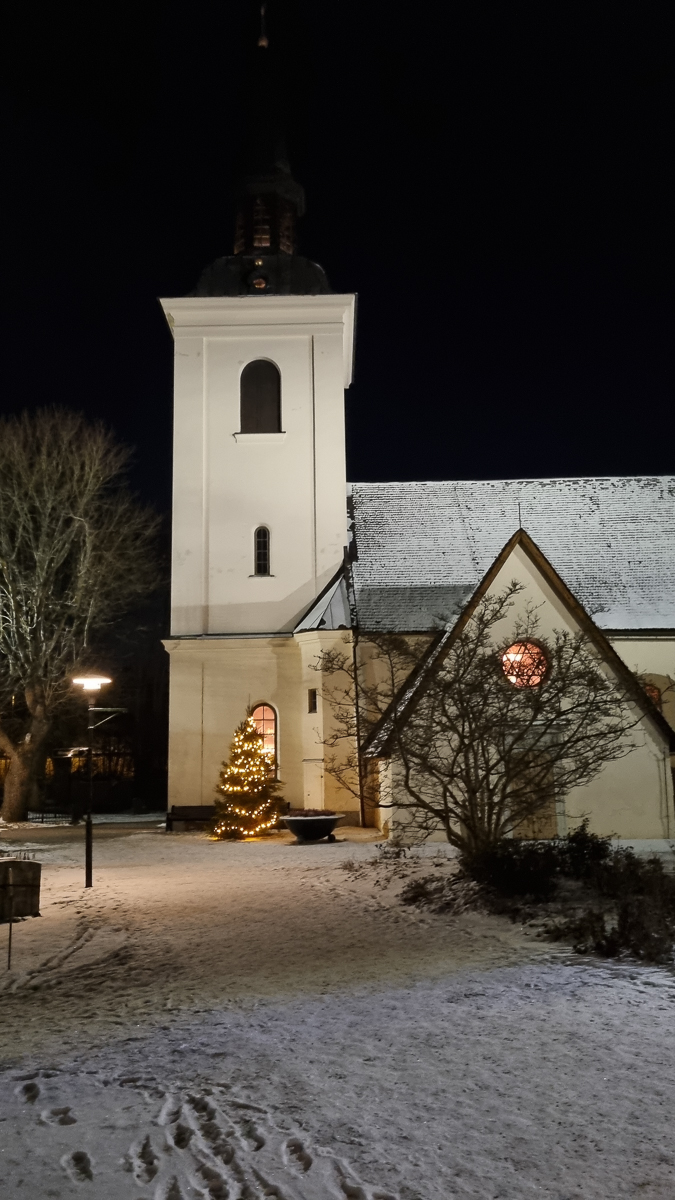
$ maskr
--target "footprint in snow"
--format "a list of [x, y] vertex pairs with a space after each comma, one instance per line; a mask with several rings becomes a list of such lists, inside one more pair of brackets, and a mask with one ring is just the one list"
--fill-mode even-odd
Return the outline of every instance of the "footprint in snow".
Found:
[[290, 1138], [286, 1143], [285, 1148], [285, 1152], [286, 1161], [292, 1166], [300, 1167], [303, 1172], [307, 1172], [311, 1168], [313, 1160], [311, 1156], [305, 1149], [301, 1141], [297, 1138]]
[[256, 1152], [260, 1151], [265, 1145], [265, 1139], [251, 1120], [240, 1120], [236, 1122], [239, 1126], [241, 1136], [248, 1148]]
[[45, 1110], [41, 1113], [41, 1123], [53, 1125], [67, 1126], [77, 1123], [76, 1118], [72, 1116], [72, 1111], [69, 1105], [62, 1107]]
[[340, 1178], [339, 1182], [341, 1189], [348, 1200], [368, 1200], [365, 1192], [360, 1186], [351, 1184], [346, 1180]]
[[70, 1154], [65, 1155], [61, 1158], [60, 1163], [72, 1181], [76, 1183], [82, 1183], [93, 1180], [93, 1173], [92, 1164], [88, 1154], [83, 1151], [75, 1151]]
[[[180, 1120], [171, 1134], [175, 1145], [179, 1150], [187, 1149], [194, 1134], [198, 1132], [210, 1153], [227, 1165], [231, 1163], [234, 1157], [234, 1150], [228, 1140], [228, 1136], [218, 1122], [218, 1117], [223, 1117], [206, 1097], [190, 1095], [183, 1108], [184, 1123]], [[230, 1134], [234, 1131], [230, 1129]]]
[[209, 1200], [229, 1200], [231, 1194], [225, 1179], [219, 1171], [205, 1163], [201, 1163], [197, 1169], [198, 1173], [207, 1185]]
[[288, 1194], [282, 1190], [279, 1185], [272, 1182], [255, 1169], [253, 1169], [253, 1175], [257, 1184], [263, 1189], [263, 1195], [266, 1200], [289, 1200]]
[[187, 1126], [179, 1122], [172, 1132], [173, 1143], [178, 1150], [183, 1150], [187, 1149], [195, 1131]]
[[334, 1162], [335, 1180], [341, 1192], [347, 1200], [398, 1200], [390, 1193], [367, 1189], [362, 1186], [353, 1178], [349, 1179], [346, 1172], [340, 1164]]
[[153, 1200], [187, 1200], [194, 1192], [205, 1200], [229, 1200], [260, 1195], [271, 1200], [295, 1200], [298, 1175], [314, 1180], [313, 1191], [333, 1200], [398, 1200], [394, 1195], [363, 1183], [346, 1162], [335, 1159], [323, 1149], [316, 1154], [304, 1136], [291, 1135], [277, 1128], [270, 1112], [241, 1101], [226, 1100], [224, 1105], [211, 1094], [188, 1093], [181, 1102], [180, 1095], [165, 1094], [162, 1108], [155, 1122], [166, 1129], [166, 1150], [173, 1155], [173, 1174], [165, 1177], [148, 1137], [136, 1143], [127, 1157], [128, 1170], [134, 1170], [137, 1183], [154, 1183]]
[[177, 1179], [174, 1177], [169, 1183], [167, 1188], [158, 1194], [156, 1200], [184, 1200], [183, 1192], [181, 1190]]
[[172, 1124], [178, 1120], [180, 1113], [180, 1103], [173, 1094], [165, 1095], [163, 1106], [156, 1122], [160, 1125], [168, 1125]]
[[140, 1184], [148, 1184], [154, 1179], [158, 1171], [159, 1159], [152, 1147], [149, 1135], [142, 1142], [134, 1144], [129, 1151], [127, 1161], [129, 1170], [133, 1172], [136, 1182]]

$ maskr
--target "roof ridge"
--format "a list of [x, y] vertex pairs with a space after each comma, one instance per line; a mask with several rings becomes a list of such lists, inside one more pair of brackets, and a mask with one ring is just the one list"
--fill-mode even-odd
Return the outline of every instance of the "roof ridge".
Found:
[[647, 475], [602, 475], [525, 477], [507, 478], [502, 477], [492, 478], [446, 479], [370, 481], [355, 481], [348, 484], [349, 488], [368, 487], [384, 487], [393, 486], [402, 487], [427, 486], [433, 484], [442, 484], [454, 487], [462, 484], [491, 483], [500, 484], [546, 482], [578, 482], [623, 481], [627, 482], [648, 481], [671, 481], [675, 484], [675, 475], [671, 474], [662, 475], [651, 474]]

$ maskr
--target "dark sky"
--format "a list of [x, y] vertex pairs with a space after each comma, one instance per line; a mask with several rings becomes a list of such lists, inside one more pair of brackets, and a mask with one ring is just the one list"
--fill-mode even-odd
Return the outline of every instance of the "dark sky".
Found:
[[[361, 0], [269, 0], [269, 34], [284, 67], [289, 145], [294, 172], [307, 189], [308, 211], [300, 231], [301, 251], [323, 263], [335, 290], [359, 292], [356, 381], [347, 397], [349, 474], [354, 480], [672, 472], [675, 422], [673, 399], [673, 125], [670, 5], [636, 3], [440, 3], [389, 5]], [[164, 509], [170, 500], [171, 341], [155, 298], [188, 292], [205, 263], [232, 248], [231, 180], [252, 87], [257, 5], [249, 0], [178, 3], [145, 1], [135, 7], [16, 6], [2, 76], [2, 410], [11, 411], [56, 402], [105, 418], [137, 451], [134, 483]]]

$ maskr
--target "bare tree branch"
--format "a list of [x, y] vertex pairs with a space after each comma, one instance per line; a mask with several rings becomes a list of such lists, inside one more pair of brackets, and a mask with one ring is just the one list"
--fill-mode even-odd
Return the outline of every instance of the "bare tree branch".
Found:
[[[370, 756], [391, 756], [396, 776], [395, 796], [383, 798], [372, 792], [369, 803], [393, 809], [408, 838], [419, 841], [442, 828], [449, 842], [466, 854], [475, 853], [523, 827], [571, 789], [588, 784], [606, 764], [629, 755], [638, 745], [637, 727], [644, 714], [635, 701], [635, 683], [615, 677], [585, 634], [559, 630], [547, 639], [540, 636], [537, 610], [528, 606], [519, 619], [512, 612], [521, 587], [514, 582], [499, 595], [484, 597], [458, 635], [451, 634], [452, 621], [431, 647], [398, 635], [360, 636], [359, 690], [374, 737], [363, 736]], [[353, 715], [354, 669], [348, 656], [332, 650], [316, 664], [325, 679], [323, 693], [333, 713], [334, 733], [327, 743], [326, 770], [353, 793], [357, 753]], [[514, 686], [506, 676], [502, 659], [509, 645], [527, 641], [539, 646], [549, 664], [544, 679], [534, 686]]]
[[[87, 666], [92, 636], [109, 627], [134, 600], [147, 594], [158, 581], [152, 545], [159, 521], [136, 502], [124, 485], [124, 472], [130, 453], [101, 425], [87, 422], [81, 415], [57, 409], [0, 419], [0, 746], [10, 757], [2, 815], [11, 820], [24, 815], [29, 792], [32, 766], [55, 712], [69, 692], [73, 671]], [[16, 722], [16, 697], [25, 706], [26, 720]]]

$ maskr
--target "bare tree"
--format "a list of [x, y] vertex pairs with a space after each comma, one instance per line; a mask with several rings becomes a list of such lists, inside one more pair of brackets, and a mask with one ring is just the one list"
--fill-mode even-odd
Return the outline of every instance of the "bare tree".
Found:
[[379, 801], [363, 752], [378, 721], [384, 716], [407, 679], [412, 678], [425, 658], [424, 650], [431, 639], [427, 638], [412, 644], [401, 635], [386, 633], [359, 633], [356, 643], [352, 632], [344, 636], [345, 650], [334, 647], [321, 653], [312, 666], [322, 680], [321, 694], [330, 712], [329, 731], [320, 743], [324, 750], [324, 770], [346, 791], [359, 800], [362, 811], [378, 807]]
[[[514, 582], [501, 595], [484, 597], [465, 622], [454, 623], [423, 648], [398, 634], [369, 637], [357, 674], [351, 656], [335, 651], [316, 664], [328, 680], [323, 693], [333, 713], [334, 732], [327, 742], [326, 770], [352, 792], [358, 784], [354, 710], [358, 702], [367, 732], [360, 748], [367, 758], [392, 757], [394, 764], [394, 795], [378, 796], [373, 785], [366, 802], [396, 809], [410, 840], [420, 840], [441, 829], [449, 842], [469, 857], [524, 826], [572, 788], [588, 784], [607, 764], [631, 753], [638, 743], [637, 727], [650, 703], [628, 670], [607, 669], [597, 648], [584, 633], [555, 632], [549, 639], [539, 636], [536, 610], [528, 609], [521, 620], [509, 619], [520, 586]], [[509, 679], [507, 652], [513, 644], [535, 644], [547, 666], [520, 687]], [[508, 636], [499, 636], [498, 625], [507, 623]]]
[[102, 633], [130, 604], [150, 591], [158, 581], [153, 546], [159, 519], [136, 502], [126, 487], [124, 473], [130, 454], [102, 425], [87, 422], [83, 416], [55, 408], [0, 420], [0, 748], [9, 758], [2, 813], [6, 820], [24, 819], [33, 783], [44, 759], [44, 745], [55, 715], [72, 688], [72, 673], [91, 662], [92, 638]]

